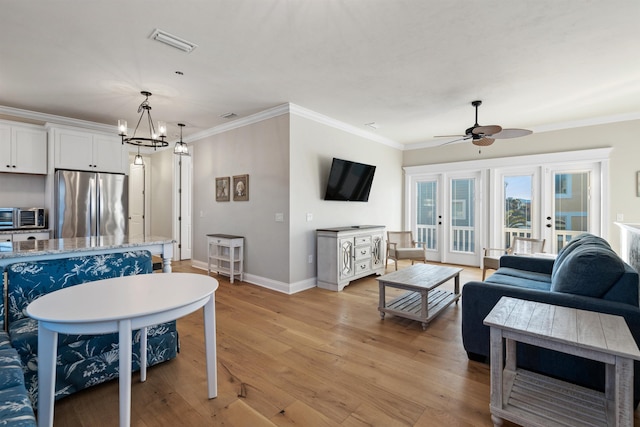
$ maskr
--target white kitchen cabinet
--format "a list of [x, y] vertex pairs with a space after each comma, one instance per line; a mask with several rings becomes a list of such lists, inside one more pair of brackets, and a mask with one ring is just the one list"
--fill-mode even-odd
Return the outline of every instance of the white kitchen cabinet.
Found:
[[54, 137], [54, 168], [59, 169], [66, 169], [102, 172], [123, 173], [128, 174], [128, 155], [126, 147], [122, 145], [120, 137], [72, 129], [60, 128], [52, 129]]
[[328, 290], [340, 291], [353, 280], [373, 274], [383, 275], [385, 267], [385, 259], [384, 226], [372, 226], [364, 225], [360, 226], [343, 227], [317, 230], [317, 286]]
[[2, 122], [0, 125], [0, 172], [35, 174], [47, 175], [47, 139], [46, 132], [42, 127], [23, 124], [15, 124], [8, 122]]

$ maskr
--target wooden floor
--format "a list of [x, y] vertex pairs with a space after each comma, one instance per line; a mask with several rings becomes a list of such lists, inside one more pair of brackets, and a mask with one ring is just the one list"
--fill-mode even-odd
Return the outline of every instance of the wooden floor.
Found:
[[[266, 426], [351, 426], [491, 426], [489, 407], [489, 366], [467, 360], [461, 341], [461, 304], [450, 306], [423, 331], [420, 323], [388, 315], [381, 322], [378, 311], [378, 287], [375, 275], [353, 282], [340, 293], [315, 288], [293, 295], [287, 295], [241, 282], [229, 283], [226, 277], [218, 276], [220, 286], [216, 294], [219, 392], [217, 399], [207, 400], [206, 393], [205, 362], [201, 311], [178, 320], [181, 350], [176, 359], [149, 369], [147, 381], [140, 384], [138, 375], [134, 373], [132, 389], [132, 426], [150, 427], [205, 426], [257, 427]], [[80, 392], [55, 403], [55, 426], [118, 426], [118, 383], [113, 381]], [[465, 268], [461, 275], [461, 283], [482, 277], [479, 269]], [[172, 263], [176, 272], [207, 273], [190, 267], [188, 262]], [[640, 426], [640, 416], [636, 410], [635, 425]], [[442, 285], [452, 291], [453, 283]]]

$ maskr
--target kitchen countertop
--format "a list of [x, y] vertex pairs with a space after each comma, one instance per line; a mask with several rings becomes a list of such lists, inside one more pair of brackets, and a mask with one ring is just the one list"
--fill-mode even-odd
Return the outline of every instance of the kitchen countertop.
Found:
[[50, 229], [44, 228], [27, 228], [25, 229], [18, 229], [4, 230], [0, 230], [0, 235], [26, 234], [33, 233], [50, 233], [51, 231]]
[[97, 237], [39, 240], [35, 240], [15, 242], [0, 242], [0, 259], [4, 259], [18, 257], [44, 255], [75, 252], [92, 251], [97, 249], [104, 250], [119, 248], [132, 248], [151, 245], [173, 243], [173, 239], [157, 236], [124, 237], [102, 236]]

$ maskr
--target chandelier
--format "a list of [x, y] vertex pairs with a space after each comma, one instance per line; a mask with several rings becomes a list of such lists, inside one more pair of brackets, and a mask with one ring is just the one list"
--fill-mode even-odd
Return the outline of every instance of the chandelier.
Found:
[[[167, 135], [167, 127], [165, 122], [158, 121], [158, 129], [155, 128], [150, 114], [151, 108], [149, 104], [149, 98], [152, 94], [147, 91], [140, 92], [146, 98], [140, 105], [138, 109], [140, 116], [134, 131], [133, 136], [127, 137], [127, 120], [118, 120], [118, 126], [119, 134], [122, 139], [122, 144], [126, 143], [138, 147], [138, 157], [140, 147], [159, 148], [167, 147], [170, 144], [165, 140]], [[145, 114], [149, 132], [148, 136], [138, 136], [138, 129], [145, 116]]]
[[190, 156], [190, 153], [189, 153], [187, 144], [183, 142], [182, 134], [182, 130], [185, 125], [186, 124], [181, 123], [177, 123], [180, 128], [180, 140], [176, 142], [175, 146], [174, 147], [174, 154], [182, 156]]

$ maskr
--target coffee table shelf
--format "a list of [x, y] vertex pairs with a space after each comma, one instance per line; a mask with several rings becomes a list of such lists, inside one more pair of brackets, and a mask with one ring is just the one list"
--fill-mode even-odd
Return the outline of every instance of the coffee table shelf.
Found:
[[[379, 308], [381, 319], [383, 319], [386, 313], [422, 322], [423, 329], [443, 310], [460, 298], [459, 275], [462, 268], [437, 266], [428, 264], [417, 264], [410, 267], [387, 274], [378, 278], [379, 286]], [[388, 302], [386, 300], [386, 287], [408, 290], [407, 292]], [[450, 292], [437, 287], [454, 278], [454, 292]]]
[[428, 292], [427, 299], [427, 314], [425, 318], [422, 313], [422, 294], [419, 292], [408, 292], [388, 302], [381, 310], [382, 312], [400, 316], [418, 321], [424, 321], [428, 323], [444, 309], [459, 299], [460, 295], [447, 291], [439, 289], [435, 289]]

